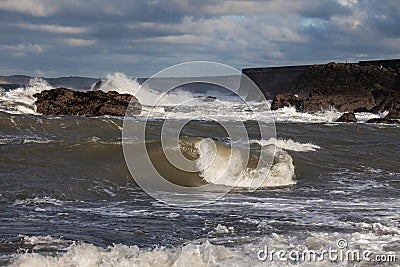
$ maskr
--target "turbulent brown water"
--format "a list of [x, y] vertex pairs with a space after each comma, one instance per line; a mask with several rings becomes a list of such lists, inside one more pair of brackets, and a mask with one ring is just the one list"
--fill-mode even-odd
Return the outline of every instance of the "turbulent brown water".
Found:
[[[134, 248], [116, 247], [111, 244], [121, 244], [140, 247], [139, 254], [147, 251], [157, 257], [164, 254], [173, 257], [186, 257], [180, 247], [190, 250], [200, 249], [199, 257], [203, 259], [207, 253], [218, 253], [214, 250], [223, 249], [223, 253], [234, 253], [232, 261], [239, 263], [245, 259], [257, 262], [256, 254], [253, 250], [268, 244], [272, 247], [290, 247], [289, 243], [315, 242], [318, 246], [327, 246], [337, 238], [344, 237], [353, 246], [372, 248], [380, 252], [399, 252], [400, 241], [398, 196], [400, 192], [399, 147], [399, 128], [395, 126], [356, 124], [348, 125], [324, 123], [320, 124], [284, 123], [277, 125], [278, 140], [282, 140], [281, 145], [293, 159], [296, 176], [296, 184], [286, 187], [260, 189], [251, 193], [241, 190], [235, 190], [219, 201], [204, 207], [189, 209], [177, 209], [160, 204], [145, 193], [135, 184], [128, 171], [123, 156], [121, 142], [121, 132], [122, 120], [117, 118], [51, 118], [29, 115], [13, 115], [1, 113], [0, 157], [2, 164], [0, 191], [1, 229], [0, 251], [3, 265], [22, 256], [15, 264], [23, 262], [29, 254], [24, 255], [24, 250], [50, 255], [57, 251], [67, 251], [66, 257], [72, 257], [70, 253], [78, 253], [80, 257], [89, 257], [87, 245], [70, 245], [75, 241], [94, 244], [95, 256], [112, 261], [124, 256], [121, 250], [132, 249], [129, 253], [136, 253]], [[218, 136], [220, 130], [199, 122], [186, 129], [186, 136], [201, 136], [199, 129], [207, 127], [207, 135]], [[187, 152], [195, 158], [198, 151], [194, 146], [194, 140], [188, 143], [186, 138]], [[156, 148], [150, 148], [151, 153], [158, 153], [160, 148], [155, 141], [151, 141]], [[38, 258], [38, 265], [55, 258]], [[154, 121], [152, 127], [158, 128], [161, 122]], [[155, 245], [168, 247], [164, 249], [152, 249]], [[103, 252], [100, 247], [112, 246]], [[204, 182], [196, 176], [193, 181]], [[291, 143], [289, 139], [297, 140]]]

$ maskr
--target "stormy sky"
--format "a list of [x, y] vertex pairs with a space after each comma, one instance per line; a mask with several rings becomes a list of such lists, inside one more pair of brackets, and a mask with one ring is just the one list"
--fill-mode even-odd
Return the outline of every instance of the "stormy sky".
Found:
[[345, 0], [294, 1], [271, 0], [230, 0], [226, 1], [212, 0], [116, 0], [112, 1], [100, 0], [0, 0], [0, 75], [21, 74], [52, 77], [75, 75], [83, 76], [102, 77], [106, 74], [118, 71], [134, 77], [147, 77], [171, 65], [187, 61], [200, 60], [210, 60], [230, 65], [236, 68], [318, 63], [333, 61], [355, 61], [367, 59], [400, 58], [400, 2], [396, 0], [377, 1]]

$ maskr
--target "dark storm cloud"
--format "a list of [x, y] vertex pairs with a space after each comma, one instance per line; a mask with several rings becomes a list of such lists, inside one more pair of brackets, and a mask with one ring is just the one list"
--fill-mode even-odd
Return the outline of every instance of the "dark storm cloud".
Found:
[[72, 75], [102, 76], [108, 72], [121, 71], [133, 76], [148, 76], [167, 66], [189, 60], [209, 60], [218, 61], [239, 68], [253, 66], [263, 66], [310, 63], [321, 63], [333, 60], [356, 60], [368, 58], [400, 57], [400, 4], [396, 1], [359, 1], [355, 0], [287, 1], [272, 0], [266, 1], [170, 0], [134, 1], [76, 0], [66, 1], [44, 0], [0, 0], [0, 55], [2, 59], [0, 67], [1, 74], [23, 73], [28, 74], [42, 73], [49, 76]]
[[325, 19], [325, 20], [329, 20], [332, 16], [340, 14], [341, 15], [347, 15], [351, 14], [351, 9], [348, 7], [341, 5], [339, 2], [330, 0], [321, 0], [317, 1], [314, 1], [308, 2], [301, 6], [300, 10], [300, 14], [305, 17]]
[[399, 38], [400, 36], [400, 5], [398, 1], [387, 1], [385, 2], [375, 2], [375, 6], [368, 6], [368, 11], [370, 22], [371, 30], [380, 33], [386, 37]]

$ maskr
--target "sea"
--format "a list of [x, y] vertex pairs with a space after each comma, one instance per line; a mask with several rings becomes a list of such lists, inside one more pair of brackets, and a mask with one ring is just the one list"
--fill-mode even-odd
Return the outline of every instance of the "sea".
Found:
[[[311, 114], [301, 113], [290, 107], [263, 114], [264, 109], [249, 110], [248, 105], [237, 100], [234, 95], [209, 85], [179, 88], [156, 109], [147, 105], [155, 92], [143, 87], [137, 80], [120, 73], [109, 74], [99, 89], [106, 91], [115, 90], [121, 93], [143, 92], [137, 96], [143, 107], [141, 114], [127, 118], [110, 116], [96, 117], [46, 116], [36, 113], [33, 94], [52, 88], [44, 79], [33, 79], [21, 88], [0, 90], [0, 266], [314, 266], [400, 266], [400, 129], [399, 125], [367, 124], [368, 118], [383, 117], [387, 114], [356, 113], [357, 123], [335, 123], [340, 113], [332, 109]], [[173, 129], [179, 129], [179, 150], [187, 159], [196, 161], [197, 172], [186, 173], [168, 165], [168, 159], [163, 156], [162, 132], [167, 121]], [[153, 179], [154, 172], [167, 176], [167, 180], [186, 188], [201, 188], [179, 202], [181, 192], [154, 192], [141, 183]], [[246, 129], [247, 138], [232, 138], [224, 128], [227, 124], [233, 132]], [[145, 134], [133, 135], [124, 131], [128, 126], [145, 127]], [[264, 139], [259, 126], [272, 124], [275, 129]], [[145, 153], [154, 167], [151, 171], [140, 161]], [[250, 155], [246, 158], [242, 153], [245, 147]], [[260, 169], [257, 165], [258, 161], [265, 163]], [[186, 103], [176, 108], [175, 102]], [[257, 122], [253, 117], [258, 111]]]

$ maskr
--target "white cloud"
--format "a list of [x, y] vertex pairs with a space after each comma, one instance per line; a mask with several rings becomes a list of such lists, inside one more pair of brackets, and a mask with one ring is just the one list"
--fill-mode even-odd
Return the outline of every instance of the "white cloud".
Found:
[[89, 39], [71, 38], [62, 38], [58, 40], [60, 41], [60, 42], [69, 46], [92, 46], [96, 44], [96, 40]]
[[268, 55], [270, 57], [273, 59], [285, 59], [285, 57], [284, 53], [283, 53], [279, 51], [271, 51], [273, 52], [269, 52]]
[[26, 30], [41, 31], [52, 33], [63, 34], [77, 34], [88, 33], [91, 29], [87, 27], [81, 27], [63, 26], [59, 25], [43, 24], [34, 24], [18, 23], [20, 24], [16, 24], [16, 26]]
[[43, 17], [48, 16], [53, 14], [57, 11], [57, 7], [54, 1], [48, 0], [0, 0], [0, 9], [4, 10], [13, 11], [24, 13], [39, 17]]
[[20, 43], [22, 44], [12, 45], [2, 45], [1, 48], [9, 51], [14, 55], [22, 56], [27, 54], [34, 53], [42, 53], [45, 51], [45, 47], [38, 44], [34, 44], [28, 43], [29, 44], [24, 44]]
[[294, 26], [293, 21], [288, 20], [284, 23], [278, 23], [272, 20], [266, 20], [261, 17], [221, 16], [223, 17], [216, 17], [196, 19], [192, 17], [185, 17], [178, 23], [161, 24], [148, 22], [135, 24], [130, 26], [134, 30], [146, 29], [153, 32], [168, 33], [164, 35], [140, 39], [142, 41], [153, 41], [161, 43], [191, 44], [194, 45], [208, 45], [207, 49], [216, 50], [213, 48], [221, 49], [221, 42], [228, 50], [235, 46], [240, 45], [242, 49], [248, 46], [268, 42], [304, 43], [306, 40], [299, 32], [298, 26]]
[[194, 44], [203, 45], [208, 44], [213, 40], [205, 36], [202, 36], [190, 34], [184, 34], [182, 35], [170, 35], [164, 36], [154, 37], [143, 39], [141, 41], [158, 42], [167, 43], [180, 45], [181, 44], [185, 44], [196, 45]]
[[351, 7], [357, 4], [358, 2], [358, 0], [338, 0], [338, 3], [344, 6], [348, 6]]
[[250, 15], [259, 14], [272, 14], [277, 13], [282, 14], [287, 13], [291, 13], [296, 10], [300, 10], [304, 2], [293, 0], [295, 1], [289, 1], [273, 0], [265, 1], [243, 0], [232, 0], [228, 1], [219, 1], [215, 4], [211, 4], [203, 6], [204, 11], [210, 14], [252, 14]]
[[339, 27], [344, 31], [349, 32], [347, 31], [360, 29], [363, 27], [363, 23], [362, 18], [350, 17], [341, 17], [335, 16], [333, 17], [332, 18], [332, 23], [336, 24]]
[[163, 24], [150, 22], [146, 22], [135, 24], [130, 26], [130, 28], [135, 29], [146, 29], [153, 30], [161, 32], [170, 32], [182, 34], [197, 34], [208, 35], [215, 34], [232, 35], [236, 35], [240, 33], [244, 33], [242, 27], [237, 24], [239, 23], [230, 17], [226, 16], [215, 18], [207, 18], [194, 19], [193, 17], [185, 16], [180, 22], [176, 23], [171, 23]]

